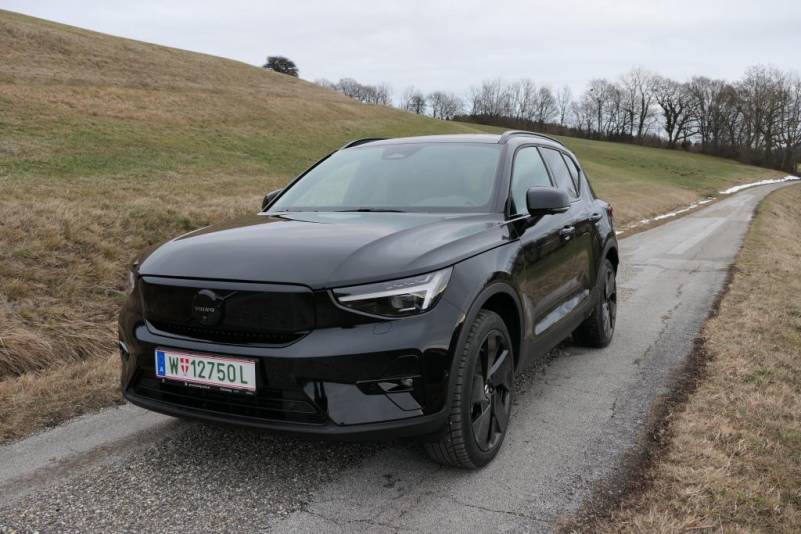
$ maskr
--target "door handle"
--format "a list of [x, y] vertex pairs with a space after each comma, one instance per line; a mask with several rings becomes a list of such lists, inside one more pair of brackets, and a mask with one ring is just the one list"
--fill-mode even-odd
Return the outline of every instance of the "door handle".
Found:
[[595, 212], [590, 215], [590, 220], [591, 222], [596, 223], [600, 221], [602, 217], [601, 213], [597, 212]]
[[569, 240], [575, 233], [575, 227], [573, 226], [564, 226], [559, 232], [560, 237], [565, 240]]

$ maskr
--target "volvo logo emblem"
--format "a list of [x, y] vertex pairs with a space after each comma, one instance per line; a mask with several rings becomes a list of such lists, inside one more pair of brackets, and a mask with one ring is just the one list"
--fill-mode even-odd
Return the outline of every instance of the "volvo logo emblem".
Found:
[[192, 303], [192, 318], [197, 322], [205, 326], [211, 326], [219, 324], [222, 318], [223, 306], [223, 299], [212, 290], [204, 289], [198, 292], [195, 296]]

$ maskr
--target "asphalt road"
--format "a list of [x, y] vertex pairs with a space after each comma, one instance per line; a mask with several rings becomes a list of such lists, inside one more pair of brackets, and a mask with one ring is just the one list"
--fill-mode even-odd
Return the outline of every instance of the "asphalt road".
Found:
[[613, 344], [599, 351], [564, 345], [545, 364], [520, 376], [510, 429], [502, 451], [491, 465], [475, 473], [433, 465], [415, 443], [345, 444], [297, 440], [242, 430], [217, 428], [175, 420], [128, 406], [108, 410], [0, 448], [0, 532], [136, 531], [411, 532], [494, 532], [547, 531], [586, 501], [596, 483], [614, 476], [628, 451], [635, 447], [654, 402], [671, 382], [671, 374], [687, 359], [694, 339], [724, 281], [758, 201], [777, 186], [765, 186], [744, 191], [677, 220], [622, 240], [618, 326]]

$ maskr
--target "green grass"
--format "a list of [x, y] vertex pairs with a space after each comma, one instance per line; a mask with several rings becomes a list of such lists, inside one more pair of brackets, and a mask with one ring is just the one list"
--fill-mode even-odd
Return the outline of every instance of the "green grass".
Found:
[[560, 139], [580, 156], [590, 175], [599, 177], [598, 187], [602, 188], [605, 182], [611, 180], [622, 182], [632, 187], [636, 187], [643, 182], [681, 187], [705, 195], [714, 195], [719, 190], [736, 182], [743, 182], [766, 176], [779, 174], [774, 171], [741, 164], [733, 160], [674, 150], [669, 150], [616, 143], [561, 137]]

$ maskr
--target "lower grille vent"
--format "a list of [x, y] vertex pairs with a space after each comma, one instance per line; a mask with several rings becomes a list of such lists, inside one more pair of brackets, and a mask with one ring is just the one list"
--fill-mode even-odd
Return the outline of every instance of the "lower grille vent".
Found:
[[294, 333], [276, 333], [254, 332], [208, 328], [190, 325], [153, 321], [152, 326], [161, 332], [175, 334], [196, 339], [227, 343], [258, 343], [280, 345], [289, 344], [304, 336], [306, 332]]

